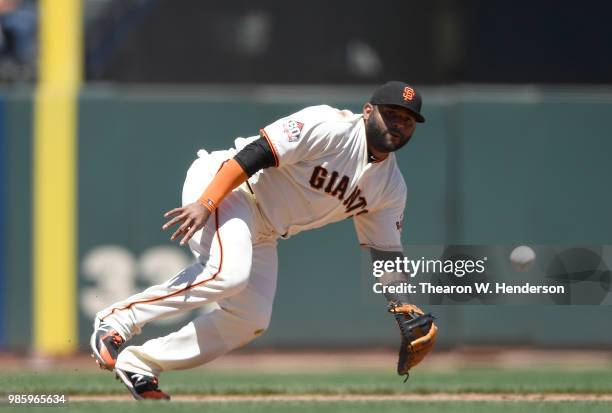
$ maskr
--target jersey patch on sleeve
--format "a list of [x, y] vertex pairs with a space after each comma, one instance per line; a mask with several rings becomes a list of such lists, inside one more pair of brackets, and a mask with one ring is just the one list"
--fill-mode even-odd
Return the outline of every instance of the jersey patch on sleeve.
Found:
[[398, 221], [396, 221], [396, 228], [401, 234], [403, 227], [403, 221], [404, 215], [403, 212], [400, 216]]
[[300, 122], [290, 119], [287, 119], [283, 124], [283, 132], [286, 136], [289, 142], [294, 142], [299, 140], [302, 129], [304, 124]]

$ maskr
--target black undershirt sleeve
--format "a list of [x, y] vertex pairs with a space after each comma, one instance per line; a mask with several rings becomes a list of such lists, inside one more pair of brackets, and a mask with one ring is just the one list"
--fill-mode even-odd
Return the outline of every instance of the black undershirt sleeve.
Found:
[[274, 154], [268, 142], [265, 138], [262, 137], [250, 143], [237, 153], [234, 158], [244, 170], [248, 177], [250, 177], [260, 170], [273, 166], [275, 166], [275, 159]]

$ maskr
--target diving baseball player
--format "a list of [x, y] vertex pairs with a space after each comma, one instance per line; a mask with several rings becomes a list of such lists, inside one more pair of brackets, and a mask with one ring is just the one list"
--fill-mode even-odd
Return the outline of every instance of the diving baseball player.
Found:
[[[376, 254], [401, 254], [401, 225], [406, 196], [406, 186], [393, 154], [410, 140], [418, 123], [426, 121], [421, 114], [421, 97], [414, 88], [404, 82], [392, 81], [378, 87], [359, 115], [324, 105], [309, 107], [266, 126], [257, 137], [235, 139], [235, 148], [209, 153], [201, 149], [187, 173], [182, 195], [182, 207], [168, 211], [163, 229], [178, 226], [170, 238], [189, 245], [197, 261], [165, 282], [103, 309], [96, 315], [91, 342], [93, 356], [102, 368], [113, 370], [136, 399], [170, 399], [158, 386], [158, 378], [163, 371], [196, 367], [248, 343], [266, 330], [270, 319], [277, 278], [276, 240], [347, 218], [353, 219], [360, 244]], [[388, 295], [389, 311], [395, 315], [402, 337], [398, 367], [398, 374], [408, 374], [409, 369], [420, 362], [433, 346], [438, 331], [432, 316], [407, 302], [406, 297]], [[166, 336], [150, 340], [139, 346], [128, 346], [129, 340], [149, 322], [195, 309], [203, 308], [201, 315], [177, 331]]]

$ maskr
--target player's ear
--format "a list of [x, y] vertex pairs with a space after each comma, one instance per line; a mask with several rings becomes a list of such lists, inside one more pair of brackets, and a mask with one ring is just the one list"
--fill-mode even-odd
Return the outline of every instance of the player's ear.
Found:
[[373, 112], [374, 108], [372, 104], [368, 102], [366, 102], [363, 107], [363, 113], [364, 119], [368, 119], [371, 113]]

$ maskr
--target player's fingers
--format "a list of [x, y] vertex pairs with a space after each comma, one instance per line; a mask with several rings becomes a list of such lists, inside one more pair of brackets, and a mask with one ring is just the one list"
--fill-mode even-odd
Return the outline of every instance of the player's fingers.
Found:
[[188, 230], [191, 225], [192, 219], [188, 217], [183, 223], [175, 232], [172, 236], [170, 240], [175, 240], [178, 236], [184, 233]]
[[179, 237], [183, 232], [184, 230], [182, 228], [178, 228], [172, 235], [170, 238], [173, 241]]
[[162, 229], [165, 230], [172, 226], [173, 226], [183, 221], [186, 217], [184, 215], [180, 215], [165, 223], [162, 227]]
[[189, 229], [189, 230], [187, 233], [180, 242], [180, 245], [185, 245], [193, 236], [198, 229], [199, 229], [198, 226], [194, 225]]
[[179, 237], [179, 236], [185, 232], [187, 227], [188, 227], [188, 221], [185, 221], [180, 227], [176, 229], [176, 230], [172, 235], [170, 239], [173, 241]]
[[183, 210], [184, 208], [182, 207], [178, 207], [180, 208], [175, 208], [166, 212], [165, 212], [163, 216], [166, 218], [180, 214]]

